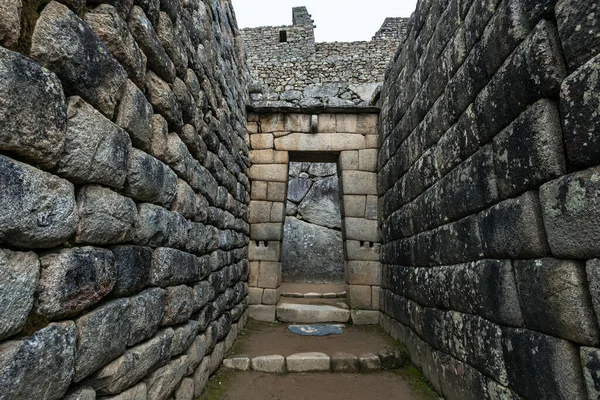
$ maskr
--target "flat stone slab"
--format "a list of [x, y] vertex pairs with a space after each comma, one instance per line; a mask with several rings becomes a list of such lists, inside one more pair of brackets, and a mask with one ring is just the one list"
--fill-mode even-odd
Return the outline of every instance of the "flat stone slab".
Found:
[[250, 368], [250, 358], [248, 357], [235, 357], [233, 358], [227, 358], [223, 360], [223, 365], [225, 368], [237, 370], [242, 371], [248, 371]]
[[299, 353], [288, 356], [286, 362], [288, 372], [326, 372], [330, 370], [330, 358], [327, 354], [315, 352], [311, 352], [307, 353]]
[[332, 322], [337, 322], [346, 323], [350, 318], [350, 312], [349, 310], [333, 306], [325, 305], [292, 304], [288, 303], [280, 303], [277, 307], [277, 319], [283, 322], [293, 322], [306, 324]]
[[275, 373], [285, 373], [285, 358], [280, 355], [267, 355], [269, 356], [254, 357], [251, 361], [251, 366], [254, 371], [262, 372]]
[[291, 325], [288, 327], [289, 331], [295, 334], [303, 336], [324, 336], [342, 334], [344, 325], [318, 324], [313, 324], [311, 325]]

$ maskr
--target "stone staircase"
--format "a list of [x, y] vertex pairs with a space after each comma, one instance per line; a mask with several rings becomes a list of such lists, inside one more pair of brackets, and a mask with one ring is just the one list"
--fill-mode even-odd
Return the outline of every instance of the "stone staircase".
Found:
[[344, 285], [319, 285], [297, 284], [282, 284], [282, 292], [281, 299], [277, 306], [276, 313], [276, 319], [282, 322], [291, 323], [313, 324], [314, 323], [345, 323], [349, 321], [351, 317], [350, 310], [346, 302], [346, 294]]

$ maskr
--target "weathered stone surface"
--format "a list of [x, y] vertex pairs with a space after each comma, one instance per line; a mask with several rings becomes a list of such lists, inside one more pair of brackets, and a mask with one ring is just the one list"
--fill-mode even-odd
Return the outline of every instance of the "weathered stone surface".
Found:
[[479, 225], [485, 253], [488, 258], [511, 258], [518, 259], [523, 258], [542, 257], [551, 253], [548, 245], [537, 192], [528, 192], [517, 198], [504, 201], [487, 210], [479, 215]]
[[486, 392], [486, 381], [483, 375], [469, 365], [444, 354], [440, 361], [440, 379], [442, 394], [449, 399], [456, 399], [475, 400], [485, 398]]
[[58, 174], [76, 183], [95, 183], [120, 189], [125, 182], [131, 150], [131, 142], [129, 136], [124, 131], [79, 97], [75, 96], [68, 99], [67, 109], [68, 119], [67, 133], [63, 150], [56, 168]]
[[125, 242], [133, 239], [138, 221], [138, 213], [134, 202], [130, 198], [122, 196], [107, 188], [95, 185], [88, 185], [81, 188], [78, 194], [77, 201], [79, 220], [76, 238], [76, 243], [103, 244], [115, 244]]
[[[102, 4], [86, 12], [84, 19], [108, 48], [113, 56], [120, 62], [128, 74], [130, 79], [142, 89], [144, 85], [144, 77], [146, 70], [146, 56], [143, 54], [128, 28], [127, 24], [122, 18], [116, 8], [108, 4]], [[119, 4], [124, 4], [128, 2], [113, 2]], [[129, 14], [129, 9], [125, 15]]]
[[0, 345], [0, 386], [2, 390], [1, 397], [5, 399], [57, 399], [64, 395], [73, 379], [75, 356], [75, 347], [77, 334], [74, 323], [69, 321], [51, 324], [32, 335], [17, 341], [7, 341]]
[[554, 256], [564, 258], [591, 258], [600, 256], [600, 250], [597, 245], [600, 238], [600, 230], [598, 226], [600, 218], [600, 168], [598, 167], [568, 175], [543, 185], [540, 189], [540, 198], [545, 225], [551, 250]]
[[44, 8], [36, 24], [32, 38], [31, 57], [50, 70], [56, 73], [65, 86], [67, 94], [80, 96], [106, 116], [112, 118], [115, 108], [122, 93], [127, 76], [126, 72], [96, 35], [93, 30], [65, 6], [54, 1]]
[[368, 310], [372, 310], [372, 291], [371, 286], [365, 285], [348, 285], [347, 288], [348, 288], [347, 292], [348, 304], [352, 309]]
[[289, 355], [291, 356], [286, 357], [286, 367], [288, 372], [322, 372], [329, 371], [331, 362], [330, 358], [327, 354], [315, 352], [310, 352], [308, 353], [300, 353]]
[[130, 315], [130, 303], [128, 299], [120, 299], [109, 302], [76, 320], [77, 330], [77, 343], [74, 381], [78, 382], [102, 366], [124, 353], [127, 346], [131, 326]]
[[327, 305], [291, 304], [293, 303], [280, 303], [277, 307], [277, 319], [284, 322], [307, 323], [341, 322], [347, 322], [350, 317], [350, 313], [348, 309]]
[[86, 386], [87, 387], [82, 387], [68, 392], [62, 400], [96, 400], [96, 392], [93, 388]]
[[138, 201], [154, 203], [167, 207], [169, 207], [175, 196], [177, 184], [177, 175], [167, 166], [159, 160], [147, 154], [140, 150], [133, 149], [129, 162], [129, 168], [127, 172], [127, 180], [124, 187], [126, 195]]
[[346, 272], [346, 282], [355, 285], [368, 285], [381, 286], [381, 266], [379, 262], [357, 261], [347, 261], [345, 272]]
[[580, 351], [581, 359], [588, 397], [592, 399], [600, 397], [600, 377], [597, 372], [600, 370], [600, 352], [597, 348], [581, 347]]
[[263, 356], [255, 357], [251, 359], [251, 366], [252, 370], [260, 372], [277, 373], [286, 373], [285, 361], [286, 361], [284, 357], [280, 355], [269, 355]]
[[3, 189], [0, 195], [0, 207], [4, 210], [0, 215], [0, 242], [19, 247], [37, 248], [44, 247], [53, 247], [67, 240], [74, 234], [78, 219], [75, 209], [74, 187], [71, 183], [29, 166], [0, 155], [0, 185]]
[[102, 399], [105, 400], [147, 400], [147, 387], [145, 383], [141, 383], [125, 391], [118, 395], [114, 396], [107, 396]]
[[377, 221], [360, 218], [352, 218], [348, 217], [343, 220], [346, 238], [350, 240], [372, 242], [379, 242], [380, 236]]
[[36, 299], [34, 309], [36, 313], [50, 320], [72, 316], [97, 303], [112, 290], [116, 280], [115, 257], [110, 250], [90, 247], [80, 247], [82, 248], [63, 249], [58, 252], [46, 254], [40, 258], [41, 271], [36, 293]]
[[558, 29], [566, 59], [571, 70], [574, 70], [591, 58], [600, 52], [599, 26], [596, 18], [599, 11], [598, 4], [588, 0], [583, 1], [569, 0], [560, 0], [556, 2], [556, 17], [558, 25]]
[[209, 351], [210, 342], [210, 338], [207, 334], [203, 334], [195, 337], [190, 345], [185, 352], [185, 354], [187, 357], [187, 373], [190, 374], [197, 368]]
[[315, 182], [298, 207], [298, 211], [302, 217], [311, 223], [331, 228], [341, 228], [340, 200], [338, 180], [337, 176], [332, 176]]
[[183, 285], [166, 288], [165, 301], [163, 312], [163, 317], [161, 321], [161, 326], [166, 326], [184, 322], [190, 318], [193, 310], [193, 288]]
[[223, 360], [223, 366], [226, 368], [242, 371], [247, 371], [250, 369], [250, 365], [251, 359], [247, 357], [234, 357], [232, 358], [227, 358]]
[[504, 353], [510, 385], [518, 394], [525, 398], [585, 398], [586, 394], [578, 348], [569, 342], [549, 336], [522, 329], [507, 329], [503, 329], [503, 343]]
[[36, 254], [32, 252], [24, 253], [7, 250], [0, 250], [0, 304], [3, 311], [0, 314], [0, 340], [4, 339], [21, 331], [25, 324], [27, 317], [33, 306], [34, 294], [35, 290], [40, 274], [40, 264]]
[[131, 346], [151, 337], [159, 328], [163, 315], [163, 310], [165, 305], [166, 299], [165, 291], [160, 288], [150, 288], [137, 295], [130, 298], [130, 305], [129, 309], [131, 324], [127, 346]]
[[377, 372], [381, 370], [381, 362], [380, 358], [376, 355], [371, 353], [365, 353], [358, 356], [359, 361], [360, 365], [360, 372], [365, 373]]
[[[562, 82], [560, 97], [560, 109], [563, 116], [563, 124], [565, 148], [568, 162], [575, 167], [590, 167], [600, 164], [600, 141], [598, 131], [598, 124], [600, 124], [600, 114], [597, 110], [600, 106], [600, 100], [592, 93], [597, 93], [600, 89], [600, 85], [597, 78], [600, 73], [600, 56], [596, 56], [570, 76]], [[600, 40], [596, 39], [598, 43], [598, 50], [600, 50]], [[589, 5], [597, 9], [597, 5]], [[571, 3], [569, 0], [562, 3]], [[600, 36], [600, 32], [596, 34]]]
[[[586, 265], [586, 272], [589, 285], [589, 290], [594, 308], [596, 312], [596, 316], [600, 315], [600, 259], [594, 259], [588, 261]], [[600, 323], [600, 318], [598, 318], [598, 322]]]
[[193, 282], [202, 278], [208, 271], [203, 270], [202, 261], [193, 255], [179, 250], [168, 248], [159, 248], [154, 251], [152, 262], [152, 267], [150, 273], [150, 282], [154, 285], [163, 287], [177, 285], [184, 283]]
[[312, 185], [311, 179], [301, 178], [297, 178], [289, 180], [288, 188], [287, 199], [292, 202], [299, 203], [306, 195], [310, 189]]
[[170, 359], [170, 355], [173, 338], [173, 329], [165, 329], [157, 334], [154, 338], [145, 343], [134, 347], [126, 351], [123, 355], [101, 369], [87, 380], [86, 383], [93, 387], [100, 394], [118, 394], [135, 384], [146, 376], [152, 370], [163, 365]]
[[177, 131], [181, 129], [184, 126], [181, 108], [174, 94], [169, 85], [153, 72], [149, 71], [146, 76], [146, 88], [147, 98], [154, 108], [156, 112], [160, 113], [168, 122], [170, 128]]
[[[152, 107], [141, 90], [132, 81], [128, 80], [125, 87], [118, 109], [116, 120], [116, 124], [125, 130], [129, 135], [134, 146], [148, 152], [152, 152], [153, 139], [158, 141], [153, 132], [153, 122], [154, 116]], [[141, 88], [144, 88], [143, 81]]]
[[194, 383], [194, 396], [200, 396], [204, 390], [208, 382], [210, 375], [209, 364], [210, 366], [210, 355], [203, 358], [201, 363], [196, 370], [193, 375]]
[[20, 25], [22, 6], [22, 0], [9, 0], [0, 5], [0, 11], [4, 17], [0, 23], [0, 44], [6, 47], [12, 47], [17, 44], [21, 30]]
[[[351, 318], [353, 325], [375, 325], [379, 324], [379, 311], [373, 310], [366, 310], [351, 310]], [[372, 299], [371, 303], [371, 307], [378, 308], [379, 302], [374, 302]], [[372, 292], [376, 289], [374, 288], [376, 287], [372, 288]]]
[[270, 322], [274, 322], [276, 319], [276, 311], [277, 307], [273, 305], [249, 305], [248, 307], [249, 313], [249, 317], [259, 321]]
[[360, 370], [360, 364], [359, 360], [357, 356], [353, 354], [345, 353], [338, 352], [333, 354], [330, 359], [331, 359], [331, 369], [333, 372], [346, 373], [358, 373]]
[[362, 195], [377, 195], [377, 175], [374, 173], [362, 171], [342, 171], [342, 191], [344, 195], [349, 195], [353, 194]]
[[114, 246], [110, 248], [115, 258], [115, 266], [117, 278], [114, 286], [111, 292], [111, 296], [119, 297], [132, 295], [138, 293], [150, 284], [150, 271], [152, 259], [152, 249], [147, 247], [135, 246]]
[[135, 5], [131, 11], [128, 18], [128, 25], [139, 46], [147, 58], [148, 67], [154, 71], [163, 79], [169, 83], [173, 82], [175, 78], [175, 67], [165, 51], [152, 25], [141, 8]]
[[309, 135], [302, 133], [292, 133], [292, 134], [274, 139], [274, 149], [279, 150], [296, 151], [300, 150], [307, 151], [333, 151], [356, 150], [365, 148], [365, 137], [359, 134], [345, 133], [322, 133], [318, 135]]
[[194, 400], [194, 380], [191, 378], [184, 378], [174, 394], [174, 400]]
[[[39, 164], [45, 168], [52, 168], [59, 159], [66, 135], [66, 116], [65, 99], [60, 82], [56, 76], [29, 59], [0, 47], [0, 133], [0, 149], [12, 152]], [[1, 5], [3, 12], [7, 8], [14, 9], [16, 1], [12, 0]], [[4, 22], [8, 22], [10, 17], [6, 18], [10, 13], [2, 12]], [[45, 107], [37, 107], [40, 102], [44, 103]], [[2, 27], [0, 27], [0, 42], [2, 39]]]
[[192, 188], [185, 181], [178, 179], [177, 181], [175, 195], [171, 207], [171, 211], [177, 212], [188, 219], [193, 219], [198, 214], [197, 205], [198, 197]]
[[173, 360], [164, 366], [151, 373], [144, 381], [146, 383], [148, 392], [147, 397], [148, 400], [158, 400], [167, 398], [174, 392], [186, 372], [187, 356], [182, 356]]
[[500, 134], [494, 138], [494, 154], [498, 191], [501, 197], [511, 197], [521, 193], [525, 190], [536, 189], [539, 185], [564, 174], [566, 170], [563, 152], [561, 123], [557, 106], [549, 100], [541, 100], [526, 111], [512, 124]]
[[173, 341], [171, 349], [171, 356], [173, 357], [178, 355], [182, 353], [189, 348], [194, 341], [199, 331], [199, 325], [197, 321], [191, 320], [185, 324], [178, 327], [174, 327], [174, 334]]
[[341, 232], [305, 222], [292, 217], [286, 217], [284, 228], [283, 255], [283, 275], [284, 279], [291, 281], [300, 281], [317, 283], [330, 282], [342, 282], [344, 278], [344, 262], [342, 236]]
[[600, 333], [591, 300], [588, 294], [585, 272], [585, 264], [566, 260], [542, 259], [527, 261], [515, 261], [515, 270], [525, 325], [530, 329], [542, 332], [574, 342], [586, 345], [597, 345]]

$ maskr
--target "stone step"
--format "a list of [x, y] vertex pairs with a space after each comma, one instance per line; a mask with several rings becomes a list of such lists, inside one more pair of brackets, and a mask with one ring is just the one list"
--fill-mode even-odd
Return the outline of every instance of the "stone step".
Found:
[[346, 284], [321, 284], [301, 283], [285, 282], [281, 284], [281, 297], [290, 298], [346, 298]]
[[276, 313], [276, 317], [279, 321], [308, 324], [332, 322], [344, 323], [350, 321], [350, 311], [347, 305], [338, 301], [330, 304], [309, 304], [295, 303], [286, 301], [278, 303]]

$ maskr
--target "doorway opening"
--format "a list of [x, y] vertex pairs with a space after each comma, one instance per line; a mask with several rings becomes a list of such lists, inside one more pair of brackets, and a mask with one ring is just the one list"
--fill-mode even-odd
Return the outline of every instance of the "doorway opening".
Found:
[[301, 157], [290, 157], [288, 180], [288, 187], [282, 249], [282, 291], [305, 292], [338, 292], [345, 291], [345, 266], [342, 231], [340, 184], [338, 173], [337, 155], [332, 158], [319, 158], [315, 161], [307, 161]]

